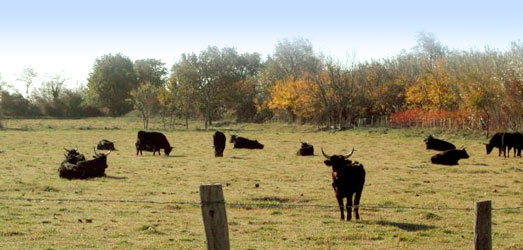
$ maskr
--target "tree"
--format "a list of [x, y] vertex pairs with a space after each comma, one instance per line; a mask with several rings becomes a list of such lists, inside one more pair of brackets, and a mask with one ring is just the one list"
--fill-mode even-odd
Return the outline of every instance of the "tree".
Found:
[[96, 59], [93, 69], [89, 76], [88, 83], [88, 102], [94, 106], [107, 109], [109, 114], [112, 116], [119, 116], [129, 112], [132, 108], [131, 102], [126, 101], [131, 98], [130, 91], [136, 88], [138, 83], [137, 76], [134, 70], [133, 62], [127, 57], [121, 54], [111, 55], [113, 54], [108, 54]]
[[137, 75], [137, 79], [139, 83], [143, 83], [147, 82], [156, 87], [159, 87], [164, 85], [166, 81], [167, 70], [164, 63], [160, 60], [154, 59], [141, 59], [135, 61], [134, 65], [134, 69]]
[[137, 109], [141, 114], [143, 119], [144, 129], [148, 129], [149, 122], [149, 118], [154, 114], [158, 106], [158, 91], [156, 87], [149, 83], [143, 83], [136, 89], [130, 92], [131, 97], [130, 101], [131, 101], [135, 109]]
[[33, 80], [37, 75], [36, 71], [31, 67], [26, 67], [21, 74], [17, 80], [21, 81], [25, 83], [26, 91], [26, 97], [29, 97], [29, 89], [33, 82]]
[[430, 33], [420, 32], [419, 31], [417, 39], [417, 46], [413, 49], [418, 52], [422, 57], [427, 59], [430, 67], [434, 67], [437, 59], [444, 57], [446, 54], [448, 49], [440, 43], [437, 39], [434, 34]]

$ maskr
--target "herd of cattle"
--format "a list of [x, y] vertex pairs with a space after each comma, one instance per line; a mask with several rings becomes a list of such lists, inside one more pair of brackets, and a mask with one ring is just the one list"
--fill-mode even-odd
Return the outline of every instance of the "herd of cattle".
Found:
[[[348, 159], [354, 152], [354, 147], [350, 153], [343, 155], [327, 155], [322, 148], [322, 153], [325, 158], [324, 164], [332, 169], [332, 184], [340, 209], [342, 221], [344, 218], [344, 199], [346, 199], [345, 207], [347, 211], [346, 219], [351, 220], [352, 209], [354, 209], [355, 218], [359, 220], [359, 205], [362, 192], [364, 186], [366, 173], [362, 164]], [[88, 159], [75, 148], [70, 150], [66, 149], [65, 160], [61, 163], [58, 171], [60, 177], [71, 179], [81, 179], [104, 176], [107, 165], [107, 156], [115, 149], [113, 141], [102, 139], [97, 146], [97, 150], [109, 150], [109, 153], [98, 153], [95, 148], [93, 159]], [[458, 160], [470, 158], [464, 147], [458, 148], [453, 144], [429, 135], [425, 140], [426, 149], [444, 151], [431, 157], [431, 162], [435, 164], [450, 165], [458, 165]], [[513, 133], [505, 132], [495, 133], [486, 145], [486, 151], [489, 155], [495, 146], [499, 149], [499, 157], [503, 151], [504, 157], [510, 157], [510, 150], [514, 150], [512, 155], [521, 157], [521, 151], [523, 147], [523, 134], [518, 132]], [[165, 135], [159, 132], [138, 131], [136, 144], [136, 155], [142, 155], [142, 151], [152, 151], [154, 156], [157, 151], [160, 156], [162, 148], [166, 156], [170, 154], [173, 148], [168, 141]], [[231, 135], [230, 143], [233, 143], [235, 149], [263, 149], [264, 145], [257, 141], [235, 135]], [[213, 134], [213, 141], [215, 152], [215, 157], [222, 157], [226, 146], [226, 135], [218, 131]], [[314, 146], [301, 140], [301, 147], [296, 154], [300, 156], [309, 156], [314, 155]]]

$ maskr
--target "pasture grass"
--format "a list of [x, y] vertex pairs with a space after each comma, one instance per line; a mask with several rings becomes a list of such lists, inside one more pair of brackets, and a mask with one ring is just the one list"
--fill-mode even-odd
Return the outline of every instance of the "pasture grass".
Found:
[[[134, 145], [142, 121], [132, 117], [120, 118], [98, 118], [71, 120], [10, 120], [4, 124], [8, 128], [0, 131], [0, 198], [44, 198], [50, 200], [0, 200], [0, 249], [205, 249], [206, 245], [199, 203], [199, 184], [222, 183], [226, 202], [231, 203], [245, 203], [245, 206], [227, 206], [227, 212], [232, 249], [463, 249], [473, 247], [474, 201], [492, 200], [494, 208], [523, 207], [523, 158], [498, 158], [496, 149], [491, 155], [486, 155], [483, 143], [486, 139], [477, 134], [464, 131], [437, 135], [458, 145], [466, 146], [471, 159], [461, 160], [459, 166], [430, 165], [430, 157], [437, 152], [425, 150], [424, 137], [435, 131], [376, 128], [359, 129], [337, 132], [318, 132], [315, 126], [273, 123], [265, 124], [243, 124], [223, 123], [206, 131], [196, 122], [187, 131], [179, 125], [173, 130], [163, 130], [174, 148], [170, 157], [154, 156], [149, 152], [136, 156]], [[329, 154], [346, 153], [354, 146], [356, 150], [352, 158], [362, 163], [368, 172], [361, 202], [361, 221], [340, 221], [338, 208], [333, 207], [297, 206], [285, 207], [277, 204], [336, 205], [331, 183], [330, 169], [324, 165], [321, 147]], [[107, 176], [88, 180], [66, 180], [58, 177], [57, 169], [63, 158], [64, 148], [76, 147], [88, 157], [93, 155], [92, 148], [102, 138], [116, 141], [116, 149], [108, 158]], [[493, 210], [493, 244], [495, 249], [523, 249], [523, 210]], [[217, 129], [257, 139], [266, 146], [264, 150], [234, 150], [228, 142], [223, 158], [214, 158], [211, 135]], [[315, 156], [299, 157], [295, 155], [301, 139], [315, 145]], [[161, 202], [182, 201], [195, 202], [188, 204], [161, 204], [113, 202], [109, 200], [149, 200]], [[52, 199], [107, 200], [103, 202], [56, 200]], [[154, 129], [162, 130], [161, 124], [156, 121]]]

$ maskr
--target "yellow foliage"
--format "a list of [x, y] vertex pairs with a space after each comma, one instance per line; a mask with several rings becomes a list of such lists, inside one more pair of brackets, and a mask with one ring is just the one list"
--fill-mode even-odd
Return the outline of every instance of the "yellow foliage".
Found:
[[425, 73], [419, 76], [415, 84], [406, 89], [406, 100], [409, 105], [426, 109], [431, 109], [452, 110], [457, 108], [459, 97], [456, 84], [451, 82], [448, 71], [445, 67], [445, 61], [442, 59], [438, 59], [436, 63], [436, 67], [433, 69], [426, 65], [425, 66]]
[[276, 82], [271, 91], [272, 99], [268, 105], [270, 109], [282, 109], [291, 112], [299, 117], [307, 119], [312, 118], [314, 114], [318, 111], [316, 107], [317, 100], [314, 94], [318, 87], [311, 81], [303, 79], [293, 80], [290, 77], [289, 79]]

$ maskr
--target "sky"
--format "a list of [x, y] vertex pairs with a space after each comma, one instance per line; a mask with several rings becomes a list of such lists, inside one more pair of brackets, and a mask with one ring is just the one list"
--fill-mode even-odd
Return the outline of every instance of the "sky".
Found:
[[72, 87], [86, 83], [96, 59], [106, 54], [121, 53], [133, 60], [150, 58], [161, 59], [169, 69], [183, 53], [198, 53], [209, 46], [234, 47], [240, 52], [259, 52], [264, 58], [273, 53], [276, 43], [284, 39], [304, 38], [310, 40], [316, 52], [342, 59], [355, 56], [357, 60], [380, 59], [397, 55], [403, 50], [411, 50], [416, 44], [418, 32], [433, 33], [440, 42], [451, 49], [483, 49], [487, 47], [507, 50], [512, 42], [523, 42], [523, 1], [486, 1], [480, 0], [470, 1], [448, 0], [430, 1], [379, 1], [375, 0], [343, 1], [292, 1], [276, 0], [254, 1], [161, 1], [157, 0], [139, 1], [129, 0], [125, 1], [95, 0], [84, 1], [56, 0], [0, 0], [0, 74], [3, 80], [13, 85], [23, 93], [23, 82], [16, 81], [25, 67], [32, 67], [38, 74], [35, 85], [52, 75], [60, 74], [68, 79], [67, 86]]

